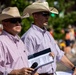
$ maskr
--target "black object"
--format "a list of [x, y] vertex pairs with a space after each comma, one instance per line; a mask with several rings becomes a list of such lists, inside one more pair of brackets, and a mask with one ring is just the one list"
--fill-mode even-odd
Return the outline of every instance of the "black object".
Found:
[[28, 56], [28, 60], [39, 56], [52, 51], [50, 50], [52, 49], [48, 48], [46, 49], [45, 49], [41, 51]]
[[32, 71], [31, 75], [35, 75], [33, 74], [37, 71], [36, 67], [38, 66], [38, 63], [36, 62], [34, 62], [31, 67], [32, 69], [33, 67], [34, 71]]
[[34, 62], [31, 67], [31, 68], [35, 69], [38, 65], [38, 63], [36, 62]]
[[72, 71], [74, 71], [76, 67], [74, 66], [72, 69]]

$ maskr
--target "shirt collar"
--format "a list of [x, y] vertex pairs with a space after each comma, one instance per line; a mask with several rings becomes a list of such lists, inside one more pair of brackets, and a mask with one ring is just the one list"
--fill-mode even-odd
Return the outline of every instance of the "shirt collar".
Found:
[[47, 30], [45, 26], [44, 29], [42, 29], [36, 25], [34, 24], [32, 24], [33, 29], [37, 30], [43, 33], [45, 33]]
[[17, 35], [14, 36], [3, 30], [3, 34], [7, 35], [10, 39], [14, 41], [14, 42], [19, 41], [20, 37]]

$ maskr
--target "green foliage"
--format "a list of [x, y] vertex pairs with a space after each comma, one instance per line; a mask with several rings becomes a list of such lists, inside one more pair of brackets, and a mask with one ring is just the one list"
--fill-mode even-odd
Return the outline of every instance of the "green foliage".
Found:
[[21, 14], [22, 14], [23, 11], [25, 7], [29, 5], [30, 3], [28, 1], [22, 0], [11, 0], [11, 6], [17, 6]]
[[[63, 29], [68, 28], [66, 27], [70, 24], [75, 24], [76, 22], [76, 11], [74, 11], [68, 12], [68, 9], [72, 7], [75, 3], [76, 1], [74, 0], [71, 1], [71, 0], [68, 2], [65, 1], [67, 0], [56, 0], [58, 1], [54, 0], [46, 0], [49, 4], [50, 7], [54, 7], [58, 9], [59, 13], [58, 15], [54, 14], [51, 15], [49, 19], [49, 26], [50, 26], [54, 28], [54, 35], [55, 39], [61, 39], [63, 35], [62, 36], [61, 29], [65, 28]], [[26, 0], [11, 0], [11, 6], [17, 6], [19, 9], [22, 16], [22, 13], [25, 7], [29, 5], [31, 3]], [[27, 31], [30, 26], [30, 24], [31, 24], [33, 20], [31, 16], [30, 18], [24, 19], [23, 18], [22, 25], [22, 31], [20, 35], [20, 36], [25, 32]], [[60, 13], [64, 12], [61, 18], [60, 15], [59, 17]]]
[[[48, 0], [47, 0], [50, 6], [52, 7], [56, 7], [59, 11], [59, 14], [58, 15], [53, 14], [50, 16], [49, 23], [49, 27], [51, 24], [53, 29], [54, 27], [54, 38], [57, 39], [61, 39], [62, 38], [64, 34], [61, 33], [61, 29], [64, 29], [62, 28], [66, 29], [69, 24], [73, 24], [72, 25], [76, 23], [76, 18], [75, 20], [76, 16], [76, 11], [74, 11], [68, 12], [68, 9], [72, 7], [75, 3], [76, 1], [74, 0], [67, 2], [64, 0], [58, 0], [55, 2], [58, 2], [56, 5], [54, 4], [55, 0], [50, 0], [52, 1]], [[63, 12], [63, 17], [58, 16], [60, 15], [60, 13], [62, 13]]]
[[76, 18], [75, 20], [76, 16], [76, 12], [74, 10], [73, 12], [67, 13], [68, 14], [63, 17], [65, 18], [58, 17], [58, 15], [55, 17], [50, 17], [49, 21], [49, 25], [53, 25], [52, 26], [54, 29], [54, 38], [57, 39], [61, 39], [63, 35], [62, 36], [61, 29], [65, 28], [63, 29], [66, 29], [67, 28], [69, 24], [70, 24], [74, 25], [76, 22]]
[[25, 32], [30, 28], [31, 24], [33, 21], [32, 17], [28, 18], [26, 18], [22, 20], [22, 30], [20, 35], [23, 35], [24, 33]]

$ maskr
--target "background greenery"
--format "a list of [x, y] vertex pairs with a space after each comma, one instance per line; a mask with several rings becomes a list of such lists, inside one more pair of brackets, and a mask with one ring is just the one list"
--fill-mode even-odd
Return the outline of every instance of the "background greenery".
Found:
[[[50, 8], [52, 6], [56, 7], [59, 11], [59, 14], [58, 15], [50, 13], [52, 14], [50, 14], [49, 23], [49, 27], [55, 28], [54, 29], [54, 38], [57, 39], [61, 39], [63, 35], [62, 36], [61, 29], [66, 29], [69, 24], [75, 25], [76, 23], [76, 0], [46, 0], [49, 4]], [[29, 5], [29, 3], [30, 5], [32, 0], [4, 0], [4, 3], [3, 1], [3, 0], [2, 1], [3, 3], [0, 3], [5, 5], [5, 7], [10, 6], [17, 6], [18, 7], [21, 14], [22, 16], [22, 13], [25, 7]], [[23, 33], [27, 31], [30, 26], [30, 25], [33, 21], [32, 17], [24, 19], [22, 21], [22, 27], [23, 27], [21, 32], [20, 35], [20, 36], [24, 34]]]

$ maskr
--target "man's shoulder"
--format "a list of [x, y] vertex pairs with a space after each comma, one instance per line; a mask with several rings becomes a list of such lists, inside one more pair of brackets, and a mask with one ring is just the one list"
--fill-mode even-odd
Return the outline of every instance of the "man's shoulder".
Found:
[[37, 35], [36, 31], [31, 28], [29, 29], [23, 34], [21, 38], [28, 38], [35, 37], [36, 33]]
[[0, 38], [0, 40], [2, 40], [6, 38], [6, 35], [2, 35], [1, 33]]
[[7, 38], [6, 35], [0, 35], [0, 41], [1, 43], [6, 42]]

